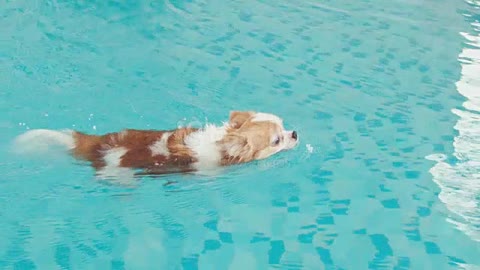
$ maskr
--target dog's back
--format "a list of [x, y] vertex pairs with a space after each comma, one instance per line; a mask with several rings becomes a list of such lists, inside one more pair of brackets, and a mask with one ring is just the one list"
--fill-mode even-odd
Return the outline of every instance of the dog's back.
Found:
[[182, 128], [180, 129], [164, 131], [148, 130], [125, 130], [120, 132], [110, 133], [103, 135], [92, 135], [70, 130], [60, 131], [40, 129], [36, 130], [31, 130], [17, 137], [15, 141], [15, 150], [20, 153], [39, 153], [57, 147], [67, 150], [75, 158], [89, 162], [97, 171], [115, 167], [120, 167], [136, 169], [142, 169], [154, 173], [161, 173], [175, 171], [189, 170], [189, 165], [195, 161], [194, 155], [188, 147], [184, 144], [185, 137], [197, 130], [192, 128]]

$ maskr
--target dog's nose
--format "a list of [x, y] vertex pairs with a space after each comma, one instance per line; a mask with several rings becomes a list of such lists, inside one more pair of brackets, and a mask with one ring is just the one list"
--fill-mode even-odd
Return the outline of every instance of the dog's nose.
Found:
[[296, 140], [297, 138], [297, 133], [298, 132], [294, 131], [292, 133], [292, 138]]

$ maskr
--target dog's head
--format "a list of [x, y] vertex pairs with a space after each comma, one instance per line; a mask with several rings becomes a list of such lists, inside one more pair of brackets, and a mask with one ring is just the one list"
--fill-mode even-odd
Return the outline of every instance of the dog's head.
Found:
[[220, 142], [231, 163], [237, 163], [263, 159], [281, 151], [290, 149], [296, 146], [298, 142], [298, 136], [296, 131], [288, 131], [284, 129], [282, 119], [277, 116], [271, 114], [248, 111], [246, 112], [235, 111], [230, 113], [229, 125], [226, 136]]

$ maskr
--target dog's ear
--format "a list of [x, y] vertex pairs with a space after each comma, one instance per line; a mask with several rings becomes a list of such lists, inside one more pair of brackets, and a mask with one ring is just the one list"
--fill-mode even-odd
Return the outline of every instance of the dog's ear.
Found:
[[255, 112], [251, 111], [231, 111], [230, 114], [229, 122], [231, 127], [234, 128], [239, 128], [252, 116], [253, 116]]
[[238, 162], [244, 162], [249, 161], [253, 159], [254, 153], [252, 148], [248, 142], [248, 138], [242, 135], [235, 132], [231, 132], [233, 133], [228, 134], [220, 141], [226, 153], [233, 163]]

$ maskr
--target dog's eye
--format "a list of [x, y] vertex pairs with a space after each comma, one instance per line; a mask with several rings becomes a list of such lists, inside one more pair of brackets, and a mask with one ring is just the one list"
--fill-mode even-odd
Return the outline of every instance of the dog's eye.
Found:
[[280, 137], [276, 137], [273, 142], [273, 146], [274, 144], [275, 146], [279, 144], [280, 142]]

